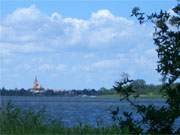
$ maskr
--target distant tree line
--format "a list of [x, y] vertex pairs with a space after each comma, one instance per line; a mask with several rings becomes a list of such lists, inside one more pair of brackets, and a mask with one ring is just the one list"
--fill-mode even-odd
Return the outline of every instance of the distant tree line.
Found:
[[60, 90], [56, 91], [52, 89], [43, 89], [42, 92], [36, 93], [34, 92], [29, 89], [27, 89], [27, 90], [23, 88], [21, 89], [9, 89], [3, 88], [1, 89], [0, 90], [0, 95], [3, 96], [82, 96], [84, 95], [89, 96], [93, 96], [91, 95], [96, 96], [101, 95], [101, 91], [95, 90], [96, 89], [91, 89], [75, 90]]
[[[71, 90], [56, 90], [56, 91], [52, 89], [42, 89], [42, 92], [38, 93], [35, 93], [30, 90], [32, 89], [23, 89], [25, 88], [17, 89], [18, 88], [12, 89], [8, 89], [4, 87], [0, 89], [0, 95], [3, 96], [37, 96], [35, 95], [44, 96], [85, 96], [85, 95], [89, 96], [93, 96], [110, 95], [114, 95], [118, 93], [112, 88], [108, 89], [103, 87], [99, 89], [87, 89], [79, 90], [75, 89]], [[161, 87], [161, 85], [147, 84], [146, 83], [143, 79], [136, 79], [132, 84], [133, 87], [139, 95], [146, 95], [151, 94], [158, 95], [160, 91]]]

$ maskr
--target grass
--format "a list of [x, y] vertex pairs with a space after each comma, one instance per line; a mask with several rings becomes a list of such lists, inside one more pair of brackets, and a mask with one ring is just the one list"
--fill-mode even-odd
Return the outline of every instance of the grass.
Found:
[[11, 103], [9, 102], [0, 112], [0, 134], [3, 135], [93, 135], [111, 135], [115, 134], [117, 135], [126, 134], [130, 134], [128, 129], [127, 128], [121, 129], [120, 128], [116, 126], [106, 127], [97, 127], [97, 128], [87, 125], [81, 125], [73, 127], [66, 127], [61, 123], [59, 123], [53, 120], [49, 119], [48, 122], [43, 122], [48, 119], [46, 118], [44, 109], [41, 109], [37, 111], [29, 110], [23, 110], [15, 106]]

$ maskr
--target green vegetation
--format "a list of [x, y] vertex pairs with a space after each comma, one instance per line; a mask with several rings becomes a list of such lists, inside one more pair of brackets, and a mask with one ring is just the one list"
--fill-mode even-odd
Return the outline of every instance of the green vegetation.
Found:
[[44, 109], [40, 109], [39, 111], [27, 110], [23, 110], [15, 106], [11, 103], [9, 102], [0, 112], [0, 134], [3, 135], [53, 135], [87, 135], [91, 134], [96, 135], [94, 134], [103, 135], [122, 134], [130, 134], [129, 130], [126, 128], [122, 129], [118, 129], [120, 128], [116, 126], [108, 127], [100, 127], [102, 126], [97, 127], [97, 128], [86, 125], [81, 125], [74, 127], [69, 128], [64, 126], [63, 125], [63, 124], [50, 119], [48, 122], [43, 122], [47, 119], [47, 115], [46, 117]]
[[[131, 80], [127, 74], [123, 74], [123, 78], [121, 81], [117, 81], [114, 86], [114, 90], [118, 92], [121, 97], [132, 105], [136, 111], [135, 114], [141, 116], [141, 118], [137, 120], [133, 119], [133, 112], [124, 112], [123, 116], [119, 116], [119, 110], [118, 106], [117, 109], [112, 111], [112, 117], [114, 121], [114, 126], [110, 127], [102, 127], [100, 126], [96, 128], [86, 125], [80, 125], [72, 128], [64, 127], [62, 123], [58, 123], [52, 120], [44, 122], [45, 118], [43, 114], [43, 110], [36, 112], [29, 110], [23, 111], [19, 108], [15, 107], [11, 104], [9, 104], [0, 112], [1, 134], [10, 135], [23, 135], [27, 134], [34, 135], [41, 134], [45, 135], [60, 134], [71, 134], [75, 135], [98, 134], [104, 135], [121, 134], [180, 134], [180, 126], [176, 129], [172, 128], [175, 122], [180, 116], [180, 85], [179, 81], [180, 75], [180, 33], [179, 29], [180, 25], [180, 6], [179, 4], [172, 9], [175, 14], [170, 14], [166, 11], [160, 11], [160, 13], [154, 13], [150, 15], [145, 15], [145, 13], [141, 13], [138, 7], [134, 8], [132, 12], [132, 16], [136, 16], [140, 23], [141, 24], [148, 21], [154, 25], [155, 30], [153, 34], [154, 36], [154, 43], [157, 47], [158, 59], [158, 63], [157, 70], [162, 76], [162, 80], [163, 82], [161, 90], [159, 91], [165, 98], [166, 105], [162, 106], [148, 105], [140, 105], [133, 102], [132, 97], [136, 98], [140, 95], [137, 90], [142, 86], [141, 89], [144, 89], [145, 83], [141, 80], [137, 81]], [[153, 96], [153, 93], [149, 92], [150, 96]], [[146, 126], [146, 130], [145, 130], [143, 126]]]
[[[153, 37], [154, 43], [157, 48], [156, 50], [158, 54], [158, 61], [157, 70], [162, 76], [162, 87], [160, 92], [165, 98], [166, 105], [160, 106], [152, 105], [154, 104], [148, 105], [140, 105], [133, 102], [132, 97], [137, 98], [138, 94], [133, 85], [135, 81], [131, 79], [127, 73], [122, 74], [122, 80], [115, 82], [114, 89], [122, 96], [123, 96], [121, 100], [124, 100], [130, 103], [130, 105], [137, 111], [133, 112], [124, 112], [123, 116], [119, 116], [119, 107], [112, 111], [113, 120], [118, 124], [121, 129], [128, 126], [130, 131], [139, 134], [145, 133], [150, 134], [180, 134], [180, 125], [176, 129], [172, 128], [176, 121], [180, 116], [180, 85], [179, 81], [180, 75], [180, 33], [179, 29], [180, 25], [180, 3], [172, 9], [173, 14], [166, 11], [162, 11], [162, 10], [158, 13], [152, 13], [151, 15], [147, 15], [144, 13], [140, 12], [140, 8], [136, 7], [132, 10], [132, 16], [135, 16], [138, 20], [140, 24], [147, 22], [153, 23], [154, 29]], [[133, 119], [133, 113], [142, 117], [137, 120]], [[147, 127], [145, 131], [143, 125]]]
[[[118, 96], [117, 93], [114, 88], [112, 88], [108, 89], [103, 87], [97, 90], [93, 89], [92, 89], [74, 90], [76, 89], [70, 90], [66, 90], [60, 91], [62, 90], [56, 91], [55, 91], [52, 89], [43, 89], [41, 93], [35, 93], [30, 89], [24, 90], [26, 89], [11, 89], [1, 88], [0, 91], [0, 95], [5, 96], [81, 96], [85, 95], [90, 96], [110, 97], [114, 97], [113, 98]], [[151, 97], [152, 94], [153, 98], [155, 94], [158, 97], [160, 89], [163, 86], [161, 85], [146, 84], [146, 82], [142, 79], [136, 79], [138, 80], [134, 80], [133, 84], [132, 84], [135, 91], [140, 95], [147, 95], [144, 97]]]

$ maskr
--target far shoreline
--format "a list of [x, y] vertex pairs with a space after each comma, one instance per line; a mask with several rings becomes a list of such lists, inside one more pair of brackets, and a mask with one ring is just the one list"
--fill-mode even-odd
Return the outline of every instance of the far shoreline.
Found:
[[[84, 99], [82, 98], [87, 99], [85, 98], [92, 99], [121, 99], [121, 96], [117, 95], [119, 94], [105, 95], [97, 95], [99, 96], [95, 95], [91, 95], [90, 96], [88, 95], [69, 96], [66, 96], [62, 95], [64, 96], [56, 95], [41, 95], [37, 94], [35, 95], [0, 95], [0, 97], [47, 97], [62, 98], [60, 97], [65, 98], [79, 98]], [[161, 96], [163, 95], [140, 95], [136, 98], [131, 97], [131, 99], [167, 99], [164, 97]]]

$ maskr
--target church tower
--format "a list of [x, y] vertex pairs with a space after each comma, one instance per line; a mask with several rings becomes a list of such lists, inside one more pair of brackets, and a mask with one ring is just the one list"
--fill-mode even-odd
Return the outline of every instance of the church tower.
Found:
[[33, 92], [40, 92], [41, 87], [39, 82], [37, 78], [37, 77], [36, 75], [33, 87]]

